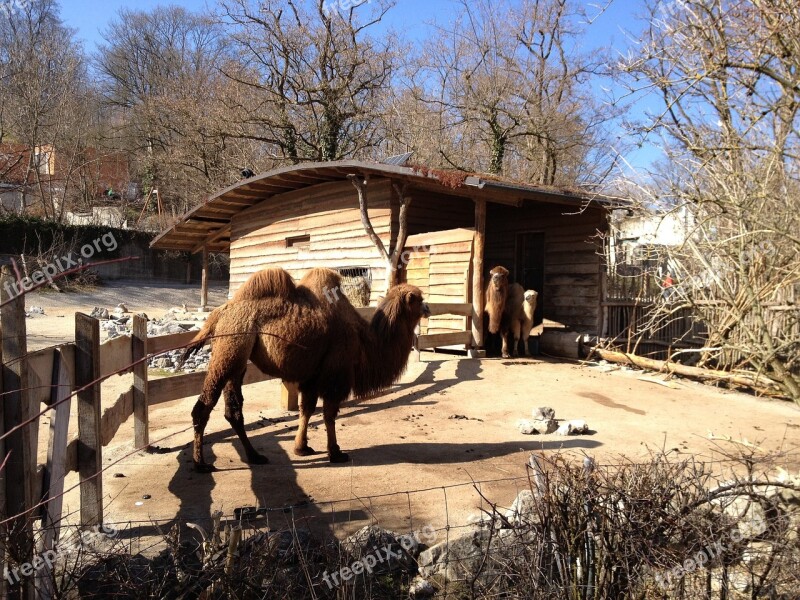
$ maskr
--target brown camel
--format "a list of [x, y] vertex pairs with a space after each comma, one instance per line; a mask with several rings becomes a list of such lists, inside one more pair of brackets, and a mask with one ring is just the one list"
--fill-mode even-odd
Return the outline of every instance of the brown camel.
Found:
[[254, 449], [246, 435], [242, 413], [243, 399], [241, 386], [249, 359], [264, 373], [298, 384], [301, 394], [300, 424], [295, 442], [295, 453], [302, 456], [315, 453], [307, 444], [308, 420], [315, 410], [318, 398], [322, 396], [330, 462], [346, 462], [350, 458], [337, 446], [335, 420], [341, 403], [353, 392], [356, 397], [368, 396], [391, 385], [405, 369], [414, 338], [414, 330], [422, 316], [429, 313], [419, 288], [404, 284], [391, 288], [369, 322], [362, 319], [342, 293], [339, 273], [329, 269], [313, 269], [296, 285], [288, 273], [280, 269], [266, 269], [255, 274], [240, 288], [229, 302], [213, 311], [202, 329], [187, 347], [184, 359], [214, 336], [213, 353], [201, 394], [193, 410], [194, 440], [193, 458], [196, 470], [209, 473], [214, 468], [205, 462], [203, 450], [204, 429], [224, 387], [225, 397], [225, 416], [241, 440], [249, 463], [262, 464], [269, 461]]
[[524, 294], [523, 288], [518, 283], [508, 284], [509, 272], [505, 267], [497, 266], [490, 271], [490, 279], [487, 285], [485, 295], [485, 309], [489, 319], [488, 332], [493, 335], [500, 334], [502, 342], [502, 358], [510, 358], [508, 339], [509, 334], [512, 330], [512, 322], [522, 306]]

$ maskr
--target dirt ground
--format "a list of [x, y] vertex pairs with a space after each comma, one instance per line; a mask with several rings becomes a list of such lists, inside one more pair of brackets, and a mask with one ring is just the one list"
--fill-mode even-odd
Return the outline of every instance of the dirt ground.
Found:
[[[217, 406], [207, 429], [207, 454], [220, 470], [210, 476], [193, 473], [190, 458], [192, 397], [151, 408], [151, 442], [161, 449], [157, 454], [132, 453], [132, 419], [123, 425], [111, 445], [104, 449], [106, 522], [127, 523], [129, 540], [166, 531], [177, 520], [204, 523], [215, 509], [230, 515], [241, 506], [266, 506], [269, 525], [281, 525], [289, 518], [342, 535], [372, 521], [397, 530], [412, 530], [428, 524], [462, 526], [485, 505], [476, 488], [490, 501], [506, 507], [527, 484], [525, 464], [531, 452], [589, 454], [601, 464], [616, 464], [622, 454], [635, 459], [661, 447], [681, 456], [716, 457], [717, 450], [731, 445], [709, 437], [743, 439], [766, 448], [794, 451], [800, 446], [800, 411], [788, 402], [755, 398], [743, 393], [721, 390], [693, 382], [604, 365], [588, 366], [541, 356], [532, 360], [472, 359], [426, 351], [386, 395], [344, 405], [338, 423], [339, 444], [353, 458], [349, 464], [330, 465], [325, 454], [300, 458], [291, 453], [297, 417], [280, 409], [278, 382], [270, 381], [245, 387], [245, 418], [254, 446], [269, 457], [271, 464], [251, 467], [242, 462], [242, 447]], [[172, 305], [196, 302], [197, 289], [181, 286], [147, 286], [122, 283], [75, 297], [49, 294], [31, 295], [27, 304], [45, 307], [46, 316], [27, 319], [30, 349], [72, 339], [74, 311], [125, 302], [130, 310], [158, 317]], [[516, 421], [530, 417], [533, 407], [552, 406], [558, 419], [585, 419], [593, 432], [588, 436], [520, 435]], [[131, 382], [123, 376], [104, 384], [103, 403], [111, 403]], [[318, 413], [311, 422], [310, 445], [325, 450], [324, 426]], [[78, 489], [66, 494], [65, 510], [78, 510]], [[224, 301], [225, 289], [213, 289], [214, 302]], [[77, 484], [77, 474], [69, 475], [67, 487]], [[796, 451], [787, 460], [797, 470]]]

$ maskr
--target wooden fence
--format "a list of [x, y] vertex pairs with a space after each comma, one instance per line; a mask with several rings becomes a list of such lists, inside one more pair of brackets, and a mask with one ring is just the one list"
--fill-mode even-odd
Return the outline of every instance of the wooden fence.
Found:
[[[163, 403], [198, 394], [206, 374], [202, 371], [153, 380], [148, 379], [147, 362], [152, 356], [185, 346], [196, 335], [196, 331], [153, 337], [147, 336], [147, 320], [141, 316], [134, 316], [131, 335], [120, 336], [101, 343], [99, 321], [81, 313], [75, 315], [75, 342], [31, 352], [26, 351], [24, 297], [9, 299], [1, 308], [3, 376], [0, 392], [4, 392], [0, 422], [4, 439], [0, 440], [2, 456], [10, 455], [0, 474], [0, 492], [5, 500], [4, 508], [0, 503], [3, 518], [14, 517], [0, 538], [14, 540], [7, 549], [15, 564], [29, 563], [33, 559], [35, 538], [37, 555], [54, 548], [59, 536], [65, 476], [72, 471], [79, 472], [80, 524], [85, 527], [101, 525], [103, 521], [103, 471], [102, 448], [111, 443], [121, 426], [133, 415], [134, 449], [146, 450], [149, 445], [150, 409]], [[470, 347], [472, 332], [468, 329], [464, 331], [417, 336], [416, 350], [455, 345]], [[134, 373], [132, 385], [111, 403], [101, 401], [101, 382], [114, 374]], [[472, 303], [431, 304], [432, 315], [452, 314], [472, 317]], [[40, 417], [50, 415], [46, 464], [37, 464]], [[283, 382], [281, 395], [284, 408], [297, 410], [298, 394], [295, 384]], [[250, 364], [244, 382], [248, 384], [272, 379]], [[69, 439], [69, 426], [74, 396], [77, 407], [78, 431]], [[48, 597], [46, 572], [36, 580], [38, 597]], [[371, 307], [357, 310], [368, 320], [376, 309]], [[5, 550], [0, 546], [1, 570], [5, 563]], [[38, 522], [39, 534], [34, 536], [34, 521]], [[32, 598], [33, 588], [23, 593]]]

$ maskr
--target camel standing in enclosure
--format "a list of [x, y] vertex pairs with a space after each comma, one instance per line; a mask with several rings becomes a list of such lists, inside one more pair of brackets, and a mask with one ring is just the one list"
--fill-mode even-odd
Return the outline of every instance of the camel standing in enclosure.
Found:
[[517, 293], [513, 294], [515, 299], [512, 302], [511, 293], [509, 295], [508, 303], [512, 313], [510, 331], [511, 336], [513, 340], [512, 353], [514, 357], [518, 356], [519, 341], [522, 340], [524, 355], [530, 357], [530, 352], [528, 346], [528, 341], [533, 324], [535, 311], [537, 306], [538, 294], [535, 290], [526, 290], [519, 304], [511, 304], [516, 301]]
[[[500, 334], [502, 342], [502, 358], [510, 358], [508, 339], [509, 334], [512, 330], [513, 321], [523, 304], [524, 292], [522, 286], [516, 283], [512, 284], [508, 283], [509, 271], [505, 267], [497, 266], [490, 271], [490, 279], [485, 290], [485, 309], [489, 319], [488, 332], [493, 335]], [[518, 354], [514, 346], [514, 355]], [[520, 339], [518, 334], [516, 340]]]
[[308, 420], [315, 410], [318, 398], [322, 396], [329, 462], [345, 462], [350, 458], [340, 450], [336, 440], [335, 420], [340, 405], [352, 392], [358, 397], [368, 396], [391, 385], [405, 369], [414, 338], [414, 331], [421, 317], [430, 313], [418, 287], [403, 284], [391, 288], [369, 323], [360, 316], [341, 292], [341, 280], [338, 272], [328, 269], [313, 269], [296, 285], [288, 273], [280, 269], [266, 269], [255, 274], [238, 290], [230, 301], [212, 312], [203, 328], [186, 348], [184, 359], [214, 337], [213, 352], [201, 394], [192, 412], [194, 431], [193, 461], [197, 472], [209, 472], [214, 468], [205, 462], [203, 450], [204, 429], [224, 387], [225, 397], [225, 416], [241, 440], [249, 463], [262, 464], [269, 461], [254, 449], [247, 437], [244, 426], [242, 384], [249, 359], [264, 373], [298, 384], [301, 393], [300, 420], [294, 451], [301, 456], [315, 453], [307, 444]]

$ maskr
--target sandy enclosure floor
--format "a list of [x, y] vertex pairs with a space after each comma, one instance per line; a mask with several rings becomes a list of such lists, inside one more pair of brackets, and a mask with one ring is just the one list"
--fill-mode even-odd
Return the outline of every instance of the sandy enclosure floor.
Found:
[[[797, 468], [797, 449], [800, 444], [800, 412], [789, 402], [761, 399], [684, 380], [671, 380], [666, 387], [661, 376], [623, 369], [611, 370], [543, 358], [533, 360], [471, 359], [443, 354], [423, 353], [421, 362], [412, 362], [402, 380], [383, 396], [344, 405], [337, 426], [340, 446], [353, 458], [350, 464], [330, 465], [325, 454], [299, 458], [291, 453], [297, 417], [280, 409], [278, 381], [269, 381], [245, 387], [245, 421], [254, 446], [269, 457], [271, 464], [251, 467], [242, 462], [242, 447], [217, 406], [207, 429], [207, 456], [221, 470], [206, 476], [191, 471], [191, 410], [195, 396], [151, 408], [151, 440], [160, 453], [132, 453], [133, 419], [124, 424], [111, 444], [104, 449], [106, 521], [123, 523], [129, 540], [142, 540], [166, 531], [176, 520], [205, 523], [214, 509], [229, 515], [242, 505], [272, 508], [262, 520], [276, 527], [293, 518], [310, 527], [342, 535], [372, 521], [402, 531], [430, 525], [462, 526], [485, 505], [477, 490], [491, 501], [507, 507], [520, 490], [529, 486], [525, 464], [531, 452], [589, 454], [601, 464], [618, 464], [621, 455], [642, 459], [649, 451], [665, 447], [677, 456], [716, 457], [715, 451], [731, 444], [710, 440], [709, 436], [746, 439], [765, 448], [791, 451], [787, 460]], [[74, 311], [125, 302], [130, 310], [158, 318], [172, 306], [196, 301], [197, 290], [187, 286], [146, 286], [138, 282], [132, 285], [114, 285], [81, 298], [48, 294], [30, 297], [27, 304], [44, 306], [47, 316], [27, 320], [31, 348], [72, 339]], [[530, 418], [533, 407], [553, 406], [559, 419], [586, 419], [594, 433], [586, 436], [522, 435], [515, 426], [519, 418]], [[103, 385], [104, 407], [130, 385], [130, 376], [114, 377]], [[325, 434], [320, 413], [311, 420], [310, 445], [324, 451]], [[78, 489], [65, 495], [65, 512], [78, 511]], [[214, 289], [215, 302], [225, 301], [225, 288]], [[77, 473], [68, 476], [67, 487], [77, 485]]]

